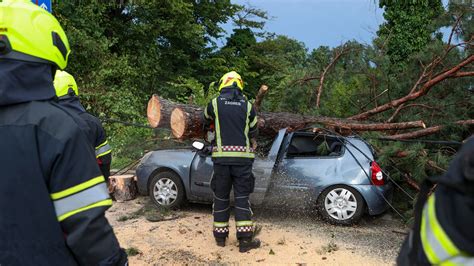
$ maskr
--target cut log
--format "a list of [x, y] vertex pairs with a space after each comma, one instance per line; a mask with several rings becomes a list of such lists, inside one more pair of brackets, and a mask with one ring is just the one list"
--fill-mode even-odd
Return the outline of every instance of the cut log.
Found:
[[134, 175], [118, 175], [114, 176], [110, 176], [109, 179], [110, 179], [109, 192], [118, 202], [121, 202], [135, 199], [138, 191]]
[[262, 102], [265, 95], [268, 91], [268, 86], [266, 85], [262, 85], [259, 90], [255, 100], [254, 106], [258, 113], [260, 111]]
[[185, 106], [186, 105], [176, 103], [160, 97], [154, 93], [150, 99], [148, 103], [147, 110], [147, 118], [150, 126], [154, 128], [159, 127], [165, 127], [170, 128], [170, 123], [171, 113], [174, 108], [181, 106]]
[[199, 138], [203, 137], [203, 109], [201, 108], [189, 105], [190, 106], [183, 106], [174, 108], [171, 114], [171, 122], [170, 120], [172, 135], [179, 139], [190, 138]]

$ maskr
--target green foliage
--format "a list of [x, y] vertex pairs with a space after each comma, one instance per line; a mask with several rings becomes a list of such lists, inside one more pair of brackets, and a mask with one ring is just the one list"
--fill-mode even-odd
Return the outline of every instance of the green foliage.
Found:
[[386, 21], [379, 29], [378, 34], [386, 45], [387, 53], [393, 63], [398, 63], [403, 62], [410, 56], [419, 51], [423, 50], [432, 39], [432, 35], [437, 29], [433, 23], [433, 20], [439, 17], [444, 12], [441, 0], [428, 0], [406, 1], [381, 0], [378, 5], [384, 9], [384, 17]]

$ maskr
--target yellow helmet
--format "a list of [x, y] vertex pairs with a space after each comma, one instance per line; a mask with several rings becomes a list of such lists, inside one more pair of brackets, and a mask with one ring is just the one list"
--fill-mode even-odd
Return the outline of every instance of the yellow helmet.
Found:
[[243, 90], [244, 85], [241, 76], [236, 72], [234, 70], [223, 75], [219, 81], [218, 86], [218, 90], [220, 91], [224, 88], [233, 86], [238, 88], [241, 90]]
[[67, 38], [62, 28], [59, 23], [50, 13], [34, 4], [29, 0], [2, 0], [0, 3], [0, 59], [11, 59], [32, 62], [46, 63], [56, 65], [60, 70], [66, 67], [70, 50]]
[[56, 96], [58, 97], [62, 97], [68, 95], [72, 95], [73, 93], [77, 96], [79, 95], [78, 88], [75, 80], [73, 76], [67, 72], [58, 70], [57, 69], [54, 80], [54, 85], [56, 92]]

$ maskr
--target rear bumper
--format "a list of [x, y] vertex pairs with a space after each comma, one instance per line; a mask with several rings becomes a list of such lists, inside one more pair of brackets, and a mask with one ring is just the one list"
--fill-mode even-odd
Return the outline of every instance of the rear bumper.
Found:
[[358, 185], [352, 186], [360, 192], [366, 203], [368, 212], [371, 215], [377, 215], [382, 213], [386, 211], [389, 207], [387, 201], [391, 203], [393, 194], [393, 184], [390, 182], [383, 186], [365, 185]]
[[140, 164], [137, 168], [136, 171], [137, 181], [137, 185], [139, 194], [143, 195], [147, 195], [148, 193], [148, 182], [151, 175], [153, 171], [154, 171], [156, 167], [149, 165]]

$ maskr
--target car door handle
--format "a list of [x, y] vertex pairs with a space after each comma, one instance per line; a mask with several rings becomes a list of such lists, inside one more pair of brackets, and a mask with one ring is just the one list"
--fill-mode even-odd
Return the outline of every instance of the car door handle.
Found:
[[208, 182], [195, 182], [193, 183], [197, 186], [204, 187], [210, 187], [210, 183]]

